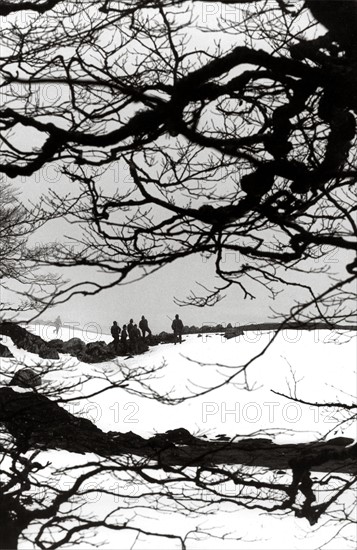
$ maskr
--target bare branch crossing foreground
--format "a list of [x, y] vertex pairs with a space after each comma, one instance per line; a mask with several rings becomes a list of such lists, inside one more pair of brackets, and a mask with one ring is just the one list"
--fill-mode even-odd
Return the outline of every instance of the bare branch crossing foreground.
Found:
[[74, 452], [93, 452], [103, 456], [112, 456], [125, 454], [143, 457], [156, 462], [161, 466], [186, 466], [228, 464], [241, 464], [251, 466], [261, 466], [272, 469], [296, 469], [327, 472], [332, 469], [344, 473], [357, 474], [356, 460], [357, 444], [352, 445], [353, 439], [337, 438], [324, 442], [278, 445], [267, 439], [257, 438], [245, 439], [236, 442], [226, 438], [225, 442], [210, 441], [194, 436], [184, 428], [173, 429], [163, 434], [158, 434], [148, 439], [131, 432], [126, 433], [104, 432], [99, 429], [89, 420], [76, 417], [45, 396], [35, 393], [16, 394], [16, 390], [10, 388], [0, 388], [0, 419], [17, 440], [18, 448], [24, 451], [37, 448], [62, 449]]

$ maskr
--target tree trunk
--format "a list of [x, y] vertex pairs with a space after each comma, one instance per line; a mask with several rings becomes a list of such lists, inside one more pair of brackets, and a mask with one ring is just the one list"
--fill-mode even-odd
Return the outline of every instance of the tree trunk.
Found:
[[173, 466], [227, 464], [240, 464], [250, 466], [259, 466], [271, 469], [280, 469], [295, 468], [297, 464], [313, 471], [327, 472], [337, 470], [344, 473], [357, 474], [357, 445], [352, 438], [339, 437], [326, 441], [304, 443], [276, 444], [268, 438], [248, 438], [238, 441], [230, 441], [226, 435], [217, 440], [210, 440], [194, 436], [184, 428], [173, 429], [146, 439], [135, 433], [104, 432], [89, 420], [76, 417], [45, 396], [33, 392], [19, 393], [8, 387], [0, 388], [0, 420], [21, 445], [21, 451], [38, 448], [59, 449], [80, 453], [93, 452], [104, 457], [128, 454], [134, 456], [157, 460], [161, 465]]
[[9, 518], [9, 512], [5, 513], [6, 514], [1, 514], [0, 523], [0, 550], [16, 550], [18, 547], [18, 541], [21, 531], [14, 521]]
[[357, 475], [357, 444], [347, 447], [346, 445], [353, 443], [353, 439], [337, 438], [324, 442], [281, 444], [276, 444], [266, 439], [247, 439], [235, 442], [227, 441], [215, 441], [203, 440], [190, 435], [184, 443], [174, 436], [180, 429], [171, 431], [172, 438], [168, 438], [166, 434], [158, 434], [148, 440], [142, 440], [141, 446], [136, 439], [134, 445], [130, 445], [130, 437], [126, 434], [119, 434], [114, 439], [115, 443], [109, 443], [112, 455], [126, 453], [157, 460], [160, 464], [169, 466], [234, 464], [238, 465], [257, 466], [272, 469], [292, 469], [299, 466], [312, 471], [327, 472], [335, 471]]

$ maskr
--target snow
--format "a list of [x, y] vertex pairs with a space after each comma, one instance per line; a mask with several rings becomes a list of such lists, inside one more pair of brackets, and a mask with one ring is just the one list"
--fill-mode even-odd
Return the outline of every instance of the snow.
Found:
[[[229, 340], [218, 334], [185, 336], [182, 345], [167, 344], [154, 347], [141, 356], [93, 365], [84, 364], [69, 356], [61, 355], [61, 361], [41, 360], [35, 355], [16, 348], [8, 337], [2, 340], [14, 354], [16, 360], [2, 359], [0, 383], [7, 383], [11, 372], [24, 365], [43, 373], [44, 382], [61, 384], [63, 379], [82, 381], [75, 400], [62, 405], [74, 414], [88, 418], [104, 431], [132, 431], [144, 436], [183, 426], [193, 433], [213, 438], [221, 433], [236, 438], [252, 434], [270, 438], [279, 443], [312, 441], [328, 434], [329, 438], [342, 435], [356, 439], [356, 427], [351, 423], [338, 424], [345, 417], [338, 411], [294, 402], [273, 392], [296, 395], [303, 400], [314, 402], [353, 402], [356, 385], [356, 335], [351, 333], [327, 331], [297, 331], [287, 330], [277, 335], [271, 331], [251, 333]], [[212, 548], [252, 550], [273, 548], [306, 549], [317, 548], [322, 539], [322, 532], [314, 533], [304, 520], [288, 517], [267, 516], [256, 510], [239, 510], [233, 505], [212, 515], [197, 518], [191, 513], [187, 518], [174, 511], [162, 521], [163, 513], [152, 509], [139, 524], [149, 529], [183, 533], [198, 525], [218, 534], [231, 533], [233, 540], [202, 539], [188, 542], [188, 548], [207, 549]], [[120, 383], [125, 373], [142, 373], [147, 369], [162, 368], [145, 381], [157, 392], [177, 398], [199, 392], [221, 383], [250, 361], [249, 367], [231, 380], [229, 384], [195, 398], [173, 406], [128, 393], [141, 388], [135, 381], [128, 381], [128, 388], [113, 388], [88, 399], [78, 398], [82, 395], [90, 395], [105, 387], [109, 382]], [[89, 454], [78, 457], [63, 451], [41, 452], [42, 463], [49, 459], [51, 471], [65, 467], [60, 481], [65, 484], [71, 465], [85, 464], [96, 457]], [[135, 541], [135, 532], [119, 533], [100, 530], [95, 541], [100, 541], [102, 548], [129, 548]], [[61, 327], [59, 337], [64, 340], [77, 336], [88, 343], [97, 340], [112, 341], [111, 336], [73, 327]], [[114, 497], [99, 495], [99, 501], [86, 495], [86, 507], [92, 512], [110, 510]], [[139, 540], [137, 548], [178, 548], [178, 542], [166, 539]], [[122, 474], [120, 479], [114, 478], [122, 495], [123, 486], [130, 498], [140, 489], [130, 476]], [[54, 339], [53, 327], [34, 325], [31, 330], [46, 340]], [[346, 548], [346, 541], [335, 541], [328, 548]], [[327, 540], [333, 532], [333, 526], [324, 527], [323, 537]], [[108, 476], [107, 483], [114, 483]]]

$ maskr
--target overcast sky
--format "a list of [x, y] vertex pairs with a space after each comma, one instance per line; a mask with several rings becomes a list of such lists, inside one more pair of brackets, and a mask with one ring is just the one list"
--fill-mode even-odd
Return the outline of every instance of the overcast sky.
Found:
[[[211, 288], [220, 283], [214, 272], [214, 261], [197, 256], [179, 261], [142, 280], [132, 284], [115, 287], [93, 297], [79, 296], [44, 313], [41, 317], [46, 320], [51, 320], [60, 315], [64, 323], [78, 323], [82, 326], [91, 324], [93, 328], [98, 327], [98, 331], [107, 332], [114, 319], [121, 325], [128, 322], [131, 317], [138, 322], [143, 313], [147, 318], [153, 331], [170, 330], [172, 319], [177, 312], [182, 317], [184, 324], [191, 325], [226, 323], [238, 324], [267, 321], [272, 315], [270, 307], [280, 311], [288, 312], [293, 303], [294, 298], [299, 299], [299, 293], [288, 290], [282, 293], [274, 303], [269, 297], [265, 288], [253, 283], [246, 289], [254, 292], [256, 300], [244, 299], [244, 293], [238, 286], [229, 291], [225, 299], [212, 308], [177, 307], [173, 298], [184, 299], [193, 291], [198, 295], [202, 292], [197, 282], [202, 283]], [[49, 165], [33, 176], [10, 182], [22, 190], [24, 202], [31, 200], [35, 202], [41, 194], [52, 188], [61, 193], [65, 193], [73, 184], [60, 175]], [[69, 241], [66, 236], [71, 230], [66, 222], [59, 220], [33, 236], [33, 242]], [[108, 279], [104, 274], [81, 268], [67, 272], [68, 277], [106, 283]], [[346, 261], [340, 250], [335, 256], [324, 259], [340, 272]], [[55, 100], [56, 86], [50, 83], [44, 91], [49, 100]], [[240, 263], [239, 254], [228, 257], [227, 262]], [[28, 134], [19, 136], [20, 141], [27, 145], [29, 137]], [[210, 10], [207, 7], [201, 17], [212, 17]], [[210, 34], [200, 34], [200, 40], [210, 40]], [[320, 267], [316, 263], [312, 268]]]
[[[210, 288], [223, 283], [215, 276], [214, 259], [207, 259], [198, 255], [175, 262], [139, 281], [105, 290], [95, 296], [76, 296], [67, 303], [56, 306], [41, 315], [41, 319], [53, 321], [58, 314], [64, 323], [90, 327], [91, 330], [108, 333], [113, 320], [117, 320], [120, 326], [132, 319], [137, 323], [144, 314], [149, 321], [149, 325], [155, 333], [171, 330], [171, 321], [178, 312], [185, 325], [194, 325], [226, 323], [237, 325], [271, 320], [273, 314], [270, 308], [287, 313], [296, 300], [304, 296], [296, 288], [283, 290], [274, 302], [264, 287], [251, 281], [247, 289], [257, 297], [253, 300], [245, 297], [243, 292], [237, 285], [227, 292], [226, 298], [213, 307], [179, 307], [175, 305], [174, 298], [184, 300], [192, 291], [198, 295], [203, 294], [198, 282]], [[67, 192], [73, 184], [49, 168], [27, 179], [18, 179], [15, 183], [22, 192], [22, 200], [36, 202], [41, 194], [46, 192], [49, 186], [63, 193]], [[31, 244], [60, 241], [69, 242], [68, 237], [73, 231], [73, 226], [60, 219], [45, 226], [33, 236]], [[106, 284], [110, 281], [107, 274], [81, 267], [64, 271], [65, 277], [74, 281], [85, 280]], [[311, 265], [311, 269], [321, 267], [327, 262], [339, 273], [344, 267], [346, 258], [342, 251], [338, 251], [334, 254]], [[238, 265], [242, 259], [238, 253], [229, 255], [226, 261]], [[303, 281], [305, 277], [295, 274], [290, 276], [290, 281]], [[313, 277], [317, 290], [322, 275]]]
[[[175, 305], [174, 298], [184, 300], [192, 291], [199, 295], [203, 294], [198, 282], [208, 287], [221, 286], [222, 282], [215, 276], [214, 259], [207, 259], [198, 255], [179, 260], [140, 280], [129, 284], [117, 285], [94, 296], [76, 296], [66, 303], [57, 306], [40, 315], [43, 320], [53, 320], [60, 314], [63, 323], [84, 326], [99, 333], [108, 333], [113, 320], [117, 320], [120, 326], [132, 319], [138, 323], [142, 314], [149, 320], [149, 325], [155, 333], [171, 330], [171, 321], [177, 312], [186, 326], [218, 323], [238, 325], [254, 322], [264, 322], [272, 319], [271, 307], [276, 311], [287, 313], [297, 300], [307, 296], [295, 287], [282, 290], [276, 300], [272, 300], [266, 288], [251, 281], [246, 288], [257, 297], [253, 300], [248, 298], [244, 299], [244, 293], [238, 285], [227, 291], [226, 298], [213, 307], [198, 308], [194, 307], [179, 307]], [[34, 243], [61, 241], [68, 242], [68, 224], [61, 219], [34, 235]], [[84, 280], [107, 284], [110, 276], [97, 270], [89, 270], [83, 266], [75, 269], [71, 268], [64, 272], [65, 276], [73, 281]], [[343, 269], [347, 259], [342, 251], [338, 252], [311, 264], [311, 269], [321, 267], [326, 263], [330, 263], [332, 268], [339, 273]], [[321, 280], [321, 291], [327, 280], [321, 275], [310, 275], [309, 282], [314, 281], [317, 291]], [[240, 264], [241, 260], [239, 254], [232, 254], [227, 258], [227, 262]], [[303, 275], [290, 274], [290, 281], [307, 281]], [[23, 195], [35, 196], [32, 185], [27, 185]], [[39, 183], [36, 188], [38, 192], [44, 184]]]

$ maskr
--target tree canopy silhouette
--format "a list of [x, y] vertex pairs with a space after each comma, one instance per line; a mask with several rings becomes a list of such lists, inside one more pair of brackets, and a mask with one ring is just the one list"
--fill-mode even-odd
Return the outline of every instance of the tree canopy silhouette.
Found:
[[[109, 282], [75, 281], [41, 299], [42, 305], [64, 302], [76, 293], [91, 294], [154, 271], [166, 265], [197, 254], [213, 259], [220, 283], [180, 302], [214, 306], [227, 289], [237, 284], [245, 298], [253, 298], [260, 284], [275, 298], [284, 285], [299, 296], [287, 315], [289, 321], [325, 320], [332, 325], [354, 321], [357, 267], [356, 176], [356, 134], [357, 2], [353, 0], [289, 2], [284, 0], [121, 0], [9, 0], [0, 4], [1, 87], [0, 128], [2, 158], [0, 172], [4, 179], [35, 188], [38, 175], [45, 183], [49, 166], [62, 175], [35, 205], [32, 220], [41, 225], [62, 217], [72, 223], [72, 243], [59, 243], [43, 252], [26, 253], [27, 260], [38, 266], [101, 268]], [[279, 481], [278, 472], [212, 464], [160, 463], [160, 451], [179, 456], [186, 443], [157, 438], [154, 460], [134, 455], [94, 459], [71, 469], [72, 481], [65, 490], [57, 481], [67, 472], [57, 469], [53, 484], [48, 483], [47, 462], [38, 460], [38, 440], [33, 441], [34, 454], [25, 453], [34, 430], [30, 414], [16, 424], [12, 414], [2, 417], [15, 439], [10, 445], [1, 439], [0, 511], [5, 519], [0, 528], [3, 547], [14, 547], [29, 526], [38, 521], [36, 536], [28, 539], [42, 548], [53, 549], [70, 542], [83, 543], [82, 534], [98, 526], [175, 539], [185, 548], [187, 537], [149, 531], [123, 518], [120, 504], [99, 521], [88, 517], [77, 502], [94, 492], [83, 483], [100, 478], [94, 490], [111, 497], [117, 492], [102, 481], [110, 471], [119, 483], [133, 475], [148, 485], [141, 485], [136, 505], [170, 513], [173, 503], [188, 515], [213, 509], [222, 502], [265, 512], [292, 513], [315, 524], [323, 515], [338, 523], [342, 517], [353, 524], [351, 501], [333, 508], [340, 496], [351, 490], [356, 475], [333, 474], [313, 480], [310, 472], [317, 466], [314, 453], [288, 463], [292, 473], [286, 482]], [[22, 211], [8, 206], [0, 212], [7, 228], [10, 269], [24, 234], [17, 230], [14, 241], [6, 216], [22, 227]], [[147, 398], [160, 399], [150, 385], [151, 371], [141, 370], [142, 390], [135, 389], [140, 377], [125, 372], [135, 391]], [[48, 396], [19, 398], [19, 402], [41, 402], [54, 411], [48, 397], [63, 403], [63, 388], [49, 389]], [[332, 482], [338, 482], [323, 504], [314, 502], [314, 489]], [[339, 406], [353, 421], [355, 405], [327, 403], [325, 407]], [[186, 486], [205, 489], [205, 496], [192, 497], [181, 489]], [[350, 465], [355, 458], [355, 445], [340, 452]], [[230, 499], [220, 487], [224, 481], [239, 489]], [[335, 273], [329, 259], [337, 250], [343, 259]], [[17, 403], [12, 388], [1, 392], [4, 402]], [[132, 498], [119, 487], [130, 512]], [[236, 371], [217, 387], [235, 380]], [[71, 417], [72, 429], [84, 424]], [[55, 435], [62, 444], [64, 435], [59, 428]], [[12, 271], [16, 280], [24, 271]]]
[[[1, 34], [5, 54], [1, 61], [3, 106], [0, 112], [3, 159], [0, 171], [9, 178], [23, 177], [26, 181], [52, 163], [73, 185], [70, 193], [62, 193], [60, 182], [47, 193], [43, 217], [65, 217], [83, 228], [73, 235], [75, 245], [46, 256], [46, 263], [58, 266], [80, 265], [100, 268], [108, 274], [108, 284], [91, 283], [68, 285], [58, 301], [78, 292], [95, 293], [108, 286], [146, 274], [169, 263], [196, 254], [214, 258], [216, 271], [222, 282], [198, 296], [193, 292], [187, 300], [197, 305], [213, 305], [227, 288], [237, 283], [246, 297], [254, 297], [257, 283], [265, 286], [274, 296], [284, 283], [304, 289], [305, 308], [297, 307], [291, 313], [299, 319], [325, 316], [329, 321], [348, 319], [352, 311], [350, 299], [356, 276], [355, 164], [355, 41], [356, 1], [322, 2], [212, 2], [143, 1], [115, 3], [94, 0], [90, 2], [6, 2], [2, 8], [4, 23]], [[336, 249], [342, 252], [345, 268], [338, 273], [338, 280], [328, 278], [334, 264], [327, 259]], [[321, 272], [317, 284], [301, 276], [303, 272]], [[238, 260], [226, 260], [234, 252]]]

